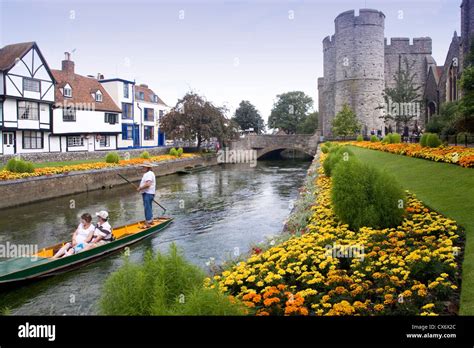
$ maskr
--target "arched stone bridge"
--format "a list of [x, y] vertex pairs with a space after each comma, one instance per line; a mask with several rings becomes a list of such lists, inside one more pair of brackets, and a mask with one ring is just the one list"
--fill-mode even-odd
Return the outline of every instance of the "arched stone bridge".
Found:
[[232, 142], [229, 150], [257, 150], [257, 159], [271, 152], [288, 149], [293, 150], [298, 150], [312, 156], [316, 154], [317, 147], [319, 139], [319, 132], [317, 132], [313, 135], [302, 134], [284, 135], [247, 135], [243, 138]]

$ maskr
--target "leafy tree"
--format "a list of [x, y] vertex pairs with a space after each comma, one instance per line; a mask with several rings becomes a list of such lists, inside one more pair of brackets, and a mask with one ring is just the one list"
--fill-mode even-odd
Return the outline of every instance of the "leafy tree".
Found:
[[463, 96], [460, 100], [459, 105], [459, 110], [462, 117], [459, 117], [456, 123], [456, 127], [458, 131], [469, 132], [474, 132], [474, 38], [468, 55], [465, 62], [466, 67], [463, 71], [460, 83], [460, 86], [463, 92]]
[[438, 116], [434, 117], [427, 123], [425, 128], [426, 132], [442, 134], [444, 136], [449, 135], [453, 135], [457, 133], [456, 126], [457, 121], [460, 117], [459, 108], [459, 102], [447, 102], [442, 104], [440, 109], [440, 113]]
[[185, 140], [193, 141], [197, 140], [197, 147], [200, 148], [202, 142], [215, 137], [221, 142], [233, 137], [235, 133], [235, 128], [232, 123], [225, 115], [227, 110], [223, 107], [217, 107], [197, 94], [190, 91], [181, 99], [177, 103], [162, 119], [161, 124], [162, 128], [169, 138], [179, 138]]
[[297, 132], [298, 128], [306, 118], [307, 115], [313, 104], [312, 98], [300, 91], [293, 91], [277, 95], [277, 99], [273, 106], [271, 113], [268, 120], [268, 126], [271, 128], [278, 128], [284, 131], [288, 134], [293, 134]]
[[264, 121], [261, 116], [257, 109], [248, 101], [243, 100], [239, 105], [232, 120], [237, 123], [240, 128], [240, 130], [244, 131], [248, 129], [253, 128], [256, 133], [259, 134], [263, 132], [265, 128]]
[[298, 129], [298, 133], [303, 134], [314, 134], [318, 127], [319, 112], [314, 112], [307, 115], [303, 122], [299, 125]]
[[398, 72], [393, 76], [395, 83], [395, 87], [391, 88], [386, 88], [384, 91], [384, 98], [387, 106], [394, 106], [394, 108], [389, 107], [386, 113], [383, 117], [385, 121], [389, 120], [393, 120], [397, 125], [401, 124], [406, 128], [412, 119], [418, 116], [416, 112], [412, 112], [416, 109], [413, 107], [417, 105], [419, 106], [421, 102], [419, 90], [421, 89], [421, 86], [415, 86], [415, 80], [418, 75], [414, 72], [412, 73], [415, 62], [410, 63], [406, 57], [404, 60], [404, 69], [402, 66], [402, 60], [400, 57]]
[[332, 121], [332, 133], [336, 136], [341, 136], [344, 138], [347, 136], [353, 135], [361, 130], [361, 126], [356, 116], [356, 115], [348, 105], [345, 103], [342, 109], [336, 116]]

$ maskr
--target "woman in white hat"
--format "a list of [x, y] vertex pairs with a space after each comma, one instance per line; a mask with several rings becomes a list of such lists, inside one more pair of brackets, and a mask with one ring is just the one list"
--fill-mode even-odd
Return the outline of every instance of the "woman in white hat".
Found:
[[156, 178], [154, 173], [152, 169], [153, 165], [149, 162], [145, 162], [141, 165], [144, 169], [144, 173], [137, 191], [141, 193], [143, 199], [145, 218], [145, 228], [150, 228], [153, 224], [153, 210], [152, 204], [155, 196], [156, 186]]

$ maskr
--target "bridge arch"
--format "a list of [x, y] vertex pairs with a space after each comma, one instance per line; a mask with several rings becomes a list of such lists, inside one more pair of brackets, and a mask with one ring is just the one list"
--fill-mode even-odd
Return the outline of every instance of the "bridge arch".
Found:
[[307, 148], [300, 146], [286, 146], [276, 145], [274, 146], [270, 146], [262, 149], [258, 149], [257, 152], [257, 159], [260, 159], [265, 156], [273, 152], [288, 150], [295, 150], [305, 154], [309, 156], [309, 157], [313, 157], [315, 153], [311, 151]]

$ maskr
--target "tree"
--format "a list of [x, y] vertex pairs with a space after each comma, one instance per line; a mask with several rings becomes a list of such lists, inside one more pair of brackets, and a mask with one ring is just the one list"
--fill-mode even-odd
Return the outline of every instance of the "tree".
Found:
[[468, 55], [465, 62], [466, 67], [463, 71], [460, 83], [460, 86], [463, 92], [463, 95], [459, 102], [459, 109], [461, 116], [457, 119], [456, 123], [456, 127], [458, 131], [470, 132], [474, 132], [474, 38]]
[[341, 136], [344, 138], [347, 136], [353, 135], [360, 131], [361, 127], [356, 115], [348, 105], [345, 103], [342, 109], [335, 117], [332, 121], [332, 133], [336, 136]]
[[303, 122], [299, 125], [298, 129], [298, 133], [303, 134], [314, 134], [318, 127], [319, 112], [314, 112], [307, 115]]
[[197, 140], [197, 146], [199, 149], [203, 141], [209, 140], [214, 137], [218, 139], [221, 144], [235, 135], [233, 124], [225, 117], [226, 109], [223, 107], [217, 107], [197, 94], [190, 91], [181, 99], [177, 103], [161, 120], [161, 127], [166, 134], [171, 138], [179, 138], [185, 140], [193, 141]]
[[239, 105], [232, 120], [236, 122], [242, 131], [249, 130], [247, 129], [253, 128], [256, 133], [259, 134], [265, 130], [265, 126], [264, 121], [256, 108], [248, 101], [243, 100]]
[[292, 134], [296, 133], [300, 124], [305, 120], [310, 109], [312, 108], [313, 102], [312, 98], [308, 96], [303, 92], [299, 91], [282, 93], [281, 95], [277, 95], [277, 99], [273, 106], [268, 122], [268, 126], [271, 128], [278, 128], [284, 131], [288, 134]]
[[384, 97], [386, 105], [386, 114], [381, 117], [386, 120], [393, 120], [397, 125], [402, 124], [406, 128], [412, 119], [419, 116], [420, 109], [419, 108], [421, 102], [419, 92], [422, 86], [415, 86], [415, 80], [418, 75], [414, 72], [412, 73], [415, 62], [414, 61], [411, 65], [406, 57], [404, 61], [405, 68], [402, 68], [402, 60], [400, 56], [398, 71], [393, 77], [395, 82], [395, 88], [386, 88], [384, 91]]

